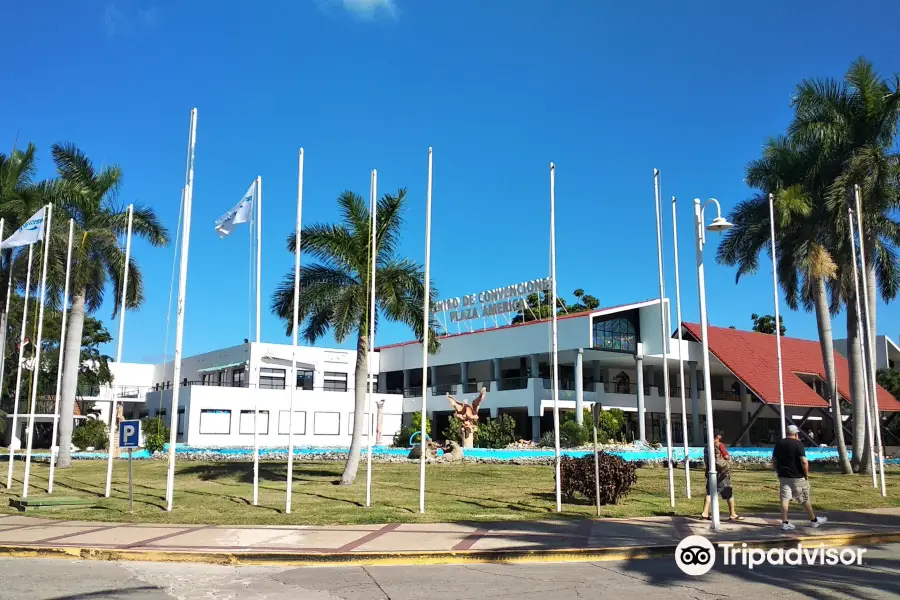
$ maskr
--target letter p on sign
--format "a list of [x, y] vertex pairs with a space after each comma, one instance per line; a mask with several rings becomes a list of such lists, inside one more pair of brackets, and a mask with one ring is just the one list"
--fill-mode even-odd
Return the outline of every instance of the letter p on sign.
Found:
[[124, 449], [131, 448], [140, 448], [140, 421], [136, 420], [132, 420], [130, 421], [123, 421], [119, 423], [119, 447]]

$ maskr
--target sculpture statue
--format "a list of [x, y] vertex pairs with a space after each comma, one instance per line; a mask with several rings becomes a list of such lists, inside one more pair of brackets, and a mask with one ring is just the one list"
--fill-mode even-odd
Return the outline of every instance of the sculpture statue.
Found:
[[443, 460], [446, 462], [458, 462], [464, 459], [464, 455], [463, 450], [458, 443], [452, 440], [445, 441]]
[[447, 397], [454, 410], [454, 416], [461, 421], [462, 440], [464, 449], [471, 449], [474, 445], [474, 434], [477, 430], [478, 414], [478, 410], [486, 395], [486, 388], [482, 387], [481, 391], [478, 397], [473, 400], [471, 404], [464, 402], [459, 402], [448, 393]]

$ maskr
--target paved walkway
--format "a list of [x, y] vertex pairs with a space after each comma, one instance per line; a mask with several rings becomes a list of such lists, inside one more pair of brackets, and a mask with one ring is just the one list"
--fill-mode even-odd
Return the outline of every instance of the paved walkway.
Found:
[[829, 524], [816, 530], [802, 525], [806, 521], [796, 521], [797, 531], [790, 533], [781, 532], [776, 515], [754, 515], [739, 523], [723, 521], [720, 533], [712, 534], [708, 522], [684, 517], [655, 517], [630, 519], [556, 520], [532, 522], [370, 525], [352, 526], [239, 526], [130, 524], [54, 520], [14, 515], [0, 516], [0, 548], [56, 548], [218, 554], [265, 553], [299, 555], [315, 555], [393, 553], [441, 553], [469, 551], [516, 551], [614, 548], [624, 550], [649, 547], [671, 547], [688, 535], [696, 534], [727, 541], [771, 541], [810, 536], [832, 537], [836, 535], [871, 534], [893, 534], [900, 538], [900, 509], [875, 509], [864, 511], [828, 514]]

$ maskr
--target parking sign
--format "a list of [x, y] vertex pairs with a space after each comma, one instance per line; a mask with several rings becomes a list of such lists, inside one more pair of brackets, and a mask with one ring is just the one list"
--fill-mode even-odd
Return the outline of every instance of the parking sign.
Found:
[[140, 447], [140, 420], [128, 420], [119, 422], [119, 447], [124, 449]]

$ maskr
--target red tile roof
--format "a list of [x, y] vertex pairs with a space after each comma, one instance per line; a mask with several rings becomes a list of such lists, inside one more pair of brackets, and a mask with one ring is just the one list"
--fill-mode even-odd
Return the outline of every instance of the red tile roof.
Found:
[[[753, 392], [758, 397], [766, 403], [779, 404], [776, 336], [768, 334], [716, 327], [708, 327], [710, 352]], [[798, 374], [813, 374], [825, 380], [825, 371], [819, 342], [786, 337], [782, 337], [782, 352], [784, 395], [785, 405], [827, 408], [828, 403], [796, 375]], [[849, 386], [849, 371], [847, 359], [839, 353], [834, 352], [839, 394], [852, 403]], [[879, 386], [878, 391], [879, 410], [886, 412], [900, 412], [900, 402]], [[683, 323], [685, 330], [698, 341], [702, 340], [700, 324]]]

